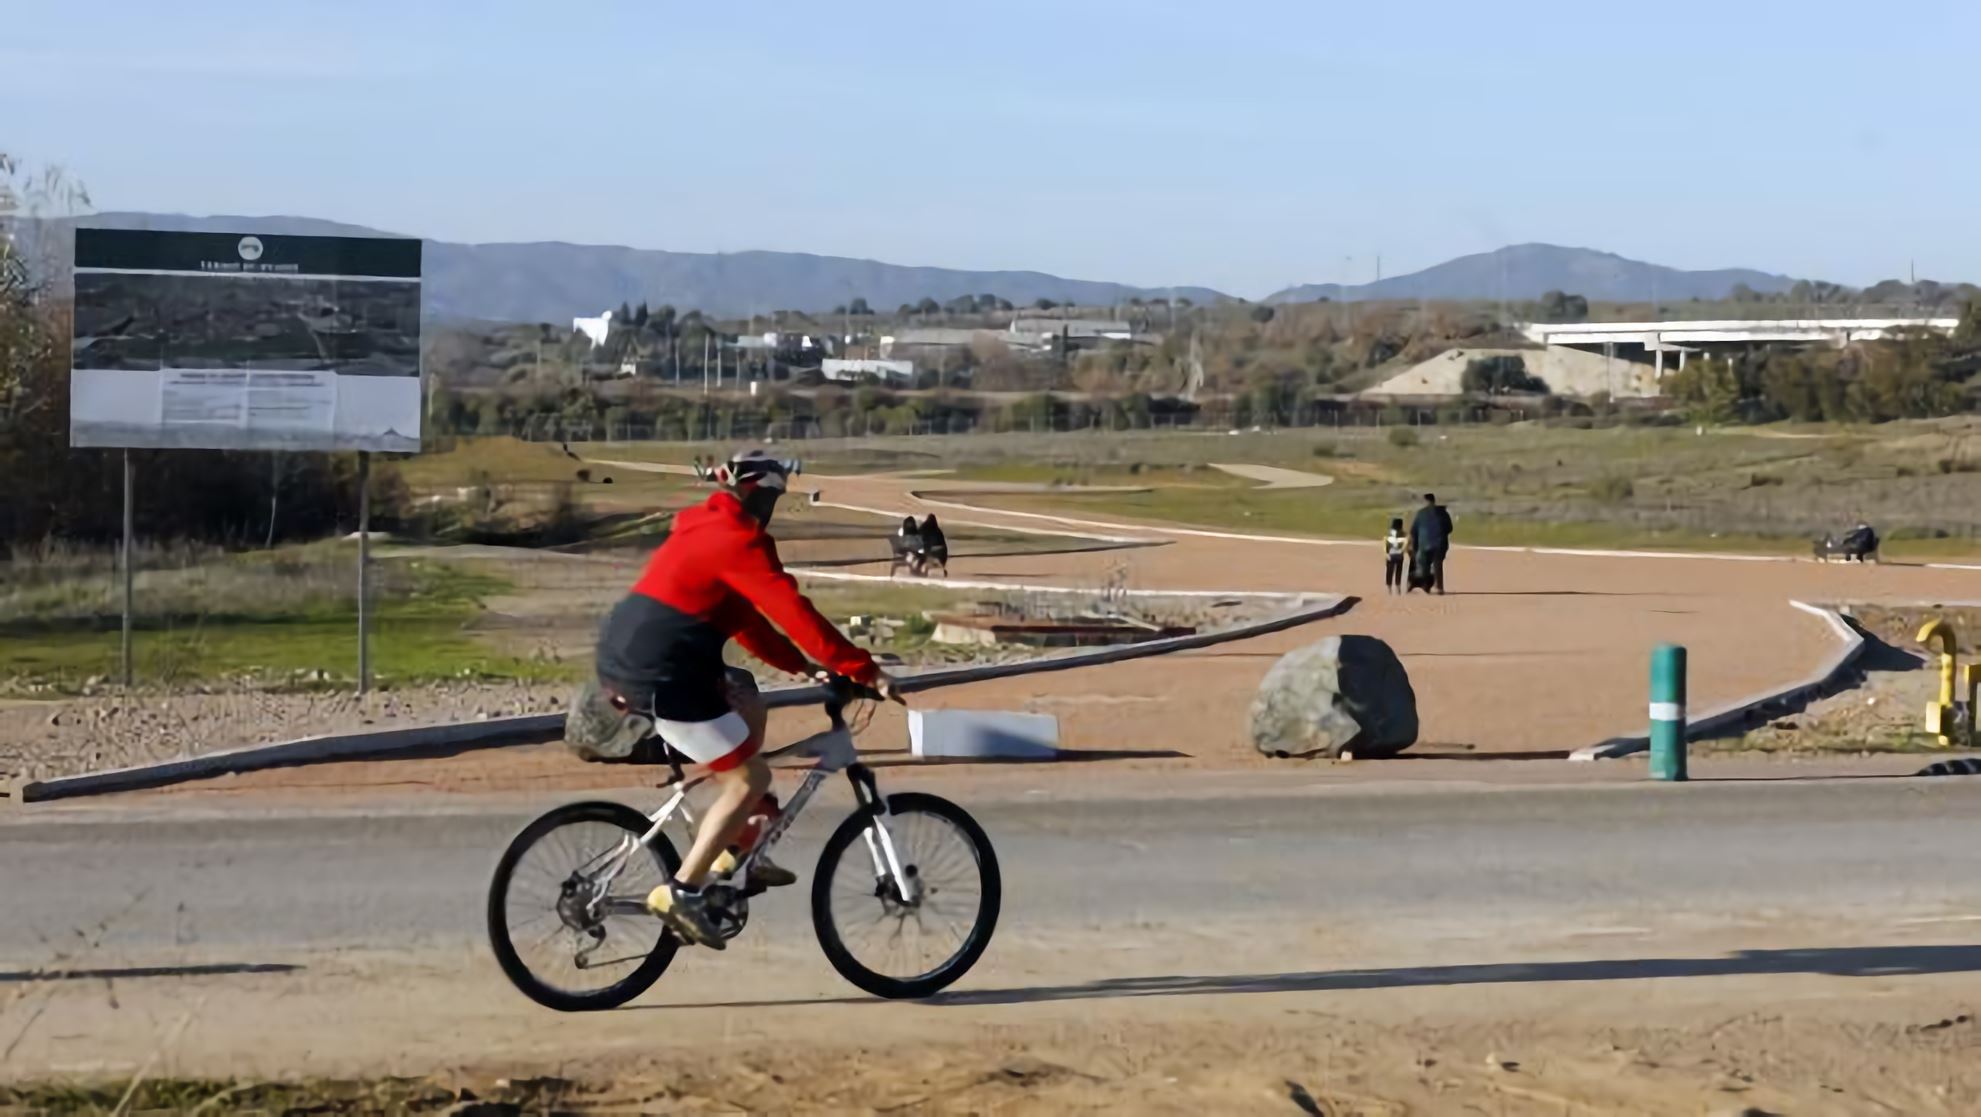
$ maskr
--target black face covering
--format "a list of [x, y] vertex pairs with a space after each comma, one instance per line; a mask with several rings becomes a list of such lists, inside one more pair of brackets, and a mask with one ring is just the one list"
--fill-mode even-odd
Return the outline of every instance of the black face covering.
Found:
[[767, 528], [772, 518], [778, 499], [782, 495], [781, 491], [760, 485], [753, 488], [740, 499], [746, 512]]

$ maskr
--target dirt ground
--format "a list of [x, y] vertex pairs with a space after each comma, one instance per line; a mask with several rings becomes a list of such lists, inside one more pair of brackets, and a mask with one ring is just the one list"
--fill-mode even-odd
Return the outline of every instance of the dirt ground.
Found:
[[[779, 1052], [743, 1052], [718, 1057], [561, 1062], [555, 1072], [463, 1070], [414, 1085], [342, 1087], [318, 1082], [299, 1092], [317, 1112], [374, 1112], [379, 1097], [427, 1098], [432, 1111], [478, 1112], [1059, 1114], [1133, 1111], [1152, 1114], [1275, 1113], [1383, 1117], [1410, 1114], [1671, 1114], [1746, 1117], [1762, 1114], [1969, 1114], [1981, 1101], [1974, 1066], [1981, 1038], [1972, 1016], [1871, 1020], [1786, 1005], [1787, 1011], [1746, 1013], [1709, 1029], [1521, 1022], [1396, 1027], [1302, 1009], [1270, 1023], [1142, 1024], [1127, 1022], [1065, 1032], [1048, 1046], [991, 1032], [964, 1043], [898, 1049], [807, 1043]], [[249, 1094], [207, 1112], [257, 1112], [259, 1099]], [[1861, 1056], [1867, 1035], [1881, 1041], [1876, 1068], [1865, 1068]], [[346, 1110], [331, 1103], [339, 1094], [357, 1095]], [[0, 1093], [0, 1114], [32, 1111], [6, 1105]], [[106, 1088], [105, 1107], [120, 1093]]]
[[[1102, 980], [1028, 990], [1035, 1000], [894, 1005], [765, 983], [737, 960], [670, 979], [661, 1000], [614, 1013], [556, 1018], [516, 1010], [509, 995], [467, 961], [436, 960], [416, 970], [346, 956], [312, 961], [308, 972], [172, 982], [123, 981], [63, 996], [33, 1023], [19, 1056], [41, 1066], [51, 1037], [96, 1035], [100, 1060], [69, 1061], [63, 1080], [119, 1081], [130, 1053], [153, 1051], [152, 1076], [222, 1078], [412, 1075], [487, 1099], [529, 1095], [535, 1104], [507, 1112], [778, 1113], [1231, 1113], [1601, 1115], [1963, 1115], [1981, 1110], [1981, 1030], [1972, 1001], [1931, 974], [1823, 974], [1817, 961], [1787, 977], [1761, 972], [1710, 979], [1658, 978], [1629, 982], [1633, 996], [1594, 983], [1580, 1000], [1539, 962], [1528, 985], [1517, 961], [1482, 967], [1478, 984], [1459, 967], [1389, 970], [1276, 976], [1268, 959], [1236, 955], [1231, 978]], [[1628, 978], [1622, 968], [1591, 961], [1585, 972]], [[266, 1030], [267, 1006], [280, 1002], [284, 1027]], [[343, 1018], [370, 1020], [364, 1036], [339, 1028]], [[1760, 957], [1763, 938], [1745, 937], [1742, 947]]]
[[[1692, 707], [1699, 710], [1771, 690], [1807, 675], [1834, 653], [1835, 637], [1821, 620], [1789, 605], [1791, 599], [1907, 609], [1904, 624], [1940, 603], [1981, 599], [1981, 572], [1891, 564], [1876, 566], [1458, 549], [1450, 562], [1449, 597], [1383, 595], [1376, 548], [1351, 542], [1249, 540], [1113, 523], [1099, 532], [1155, 545], [1102, 552], [1000, 554], [956, 559], [953, 578], [1089, 586], [1118, 575], [1140, 589], [1328, 591], [1361, 595], [1346, 615], [1301, 629], [1203, 650], [1104, 667], [947, 688], [916, 697], [926, 707], [1027, 710], [1057, 716], [1064, 746], [1112, 767], [1250, 768], [1265, 764], [1246, 740], [1247, 710], [1261, 677], [1278, 656], [1330, 632], [1360, 632], [1384, 638], [1403, 656], [1419, 701], [1424, 737], [1404, 756], [1416, 762], [1550, 757], [1643, 727], [1648, 648], [1664, 640], [1690, 649]], [[211, 696], [185, 714], [177, 701], [130, 719], [106, 713], [103, 725], [128, 725], [139, 741], [166, 719], [190, 721], [211, 745], [408, 717], [394, 703], [465, 717], [554, 709], [558, 687], [395, 695], [376, 713], [332, 696]], [[912, 494], [927, 491], [953, 529], [1055, 541], [1052, 534], [1095, 529], [967, 506], [973, 498], [936, 478], [815, 478], [831, 503], [922, 513], [933, 507]], [[391, 778], [440, 786], [599, 781], [552, 750], [509, 750], [448, 760], [398, 762]], [[108, 739], [94, 724], [50, 726], [43, 707], [0, 710], [0, 740], [27, 740], [14, 751], [100, 749]], [[318, 771], [246, 777], [248, 786], [363, 786], [376, 779], [365, 765], [330, 765]], [[571, 593], [587, 608], [628, 563], [544, 558], [574, 569]], [[905, 720], [888, 710], [878, 717], [866, 742], [878, 749], [905, 748]], [[1921, 675], [1898, 671], [1889, 683], [1902, 689], [1878, 715], [1900, 725]], [[1789, 718], [1746, 744], [1765, 749], [1789, 748], [1804, 722]], [[551, 633], [537, 601], [518, 625]], [[773, 736], [797, 733], [806, 715], [782, 715]], [[1819, 720], [1858, 701], [1847, 694], [1812, 712]], [[885, 574], [884, 562], [833, 566], [833, 570]]]
[[[487, 1098], [519, 1097], [517, 1113], [564, 1107], [615, 1112], [1515, 1114], [1969, 1114], [1981, 1110], [1981, 1041], [1972, 953], [1950, 913], [1859, 927], [1757, 911], [1739, 928], [1692, 930], [1684, 911], [1657, 914], [1669, 926], [1556, 926], [1530, 940], [1442, 939], [1341, 924], [1246, 923], [1218, 935], [1184, 922], [1145, 936], [1131, 911], [1075, 932], [1049, 928], [1003, 940], [975, 995], [915, 1006], [852, 1000], [802, 942], [755, 939], [716, 967], [695, 958], [650, 1002], [617, 1013], [551, 1019], [519, 1008], [480, 955], [433, 948], [381, 959], [347, 951], [301, 957], [302, 971], [150, 980], [116, 976], [0, 982], [0, 1009], [40, 1005], [15, 1042], [22, 1062], [74, 1080], [115, 1077], [146, 1061], [155, 1076], [415, 1076]], [[1138, 588], [1341, 592], [1363, 598], [1346, 615], [1299, 630], [1174, 657], [927, 692], [928, 705], [1050, 711], [1082, 764], [926, 767], [905, 758], [902, 715], [884, 710], [867, 737], [891, 787], [969, 785], [972, 795], [1065, 797], [1138, 786], [1180, 796], [1236, 794], [1267, 765], [1314, 785], [1393, 781], [1402, 789], [1537, 779], [1599, 782], [1641, 779], [1640, 764], [1518, 764], [1642, 727], [1648, 646], [1669, 639], [1689, 646], [1695, 708], [1774, 688], [1808, 673], [1835, 651], [1834, 635], [1789, 600], [1891, 606], [1887, 640], [1935, 603], [1981, 599], [1981, 573], [1912, 567], [1458, 550], [1448, 598], [1384, 597], [1373, 545], [1252, 540], [1115, 524], [1105, 530], [1161, 544], [1103, 555], [1032, 553], [963, 558], [955, 577], [1086, 586], [1119, 561]], [[1426, 739], [1400, 761], [1333, 765], [1266, 762], [1244, 740], [1245, 709], [1275, 657], [1328, 632], [1370, 632], [1398, 648], [1418, 693]], [[371, 805], [379, 794], [514, 793], [652, 784], [652, 770], [581, 765], [552, 744], [414, 761], [314, 766], [197, 784], [127, 800], [230, 812], [290, 800]], [[911, 490], [940, 487], [936, 479], [807, 478], [846, 504], [926, 512]], [[1738, 780], [1831, 771], [1835, 757], [1704, 756], [1694, 774]], [[390, 719], [532, 707], [562, 695], [464, 688]], [[113, 730], [48, 724], [40, 706], [0, 709], [0, 731], [55, 731], [74, 749]], [[1077, 530], [1075, 526], [943, 505], [945, 523], [979, 520], [1001, 531]], [[283, 716], [231, 696], [215, 696], [213, 734]], [[301, 719], [386, 719], [387, 711], [316, 698]], [[1924, 762], [1911, 754], [1852, 761], [1852, 774], [1903, 774]], [[812, 728], [815, 713], [785, 710], [772, 725], [780, 740]], [[1915, 682], [1897, 663], [1872, 672]]]

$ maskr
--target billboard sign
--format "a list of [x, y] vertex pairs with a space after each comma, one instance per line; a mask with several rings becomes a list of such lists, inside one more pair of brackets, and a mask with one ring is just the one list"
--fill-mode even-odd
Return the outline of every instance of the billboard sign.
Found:
[[407, 239], [77, 228], [74, 240], [75, 304], [71, 383], [71, 445], [79, 447], [419, 451], [422, 419], [420, 241]]

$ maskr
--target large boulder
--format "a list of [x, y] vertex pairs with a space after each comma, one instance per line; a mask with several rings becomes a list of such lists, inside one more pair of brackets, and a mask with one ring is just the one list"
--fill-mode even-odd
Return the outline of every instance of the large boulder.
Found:
[[1385, 642], [1366, 635], [1334, 635], [1283, 656], [1268, 672], [1251, 707], [1250, 730], [1254, 746], [1265, 755], [1279, 757], [1340, 757], [1345, 751], [1358, 758], [1391, 756], [1415, 743], [1420, 729], [1414, 692], [1400, 659]]

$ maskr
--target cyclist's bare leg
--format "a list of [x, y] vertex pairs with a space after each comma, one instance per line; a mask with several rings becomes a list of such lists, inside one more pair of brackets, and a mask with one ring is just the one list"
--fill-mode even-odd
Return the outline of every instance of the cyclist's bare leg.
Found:
[[706, 812], [693, 845], [681, 862], [675, 878], [690, 889], [699, 889], [705, 881], [716, 859], [742, 832], [750, 816], [772, 783], [772, 774], [767, 762], [761, 756], [753, 756], [745, 764], [712, 776], [719, 789], [717, 798]]

